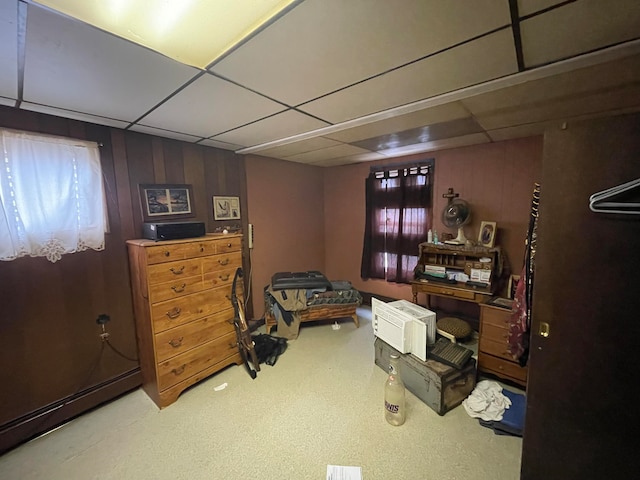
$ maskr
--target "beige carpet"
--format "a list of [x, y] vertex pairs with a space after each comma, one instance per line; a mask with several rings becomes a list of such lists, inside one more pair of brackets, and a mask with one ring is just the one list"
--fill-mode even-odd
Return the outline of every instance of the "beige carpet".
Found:
[[[441, 417], [407, 391], [407, 422], [401, 427], [389, 426], [384, 419], [382, 397], [386, 374], [375, 365], [370, 308], [360, 308], [361, 327], [357, 330], [351, 320], [342, 320], [340, 330], [333, 330], [330, 323], [303, 325], [298, 339], [289, 342], [289, 348], [274, 367], [264, 365], [256, 380], [251, 380], [243, 367], [232, 366], [183, 393], [177, 402], [161, 411], [138, 389], [0, 457], [0, 477], [4, 480], [61, 479], [251, 479], [262, 480], [325, 479], [327, 464], [361, 466], [364, 480], [481, 479], [518, 479], [522, 439], [497, 435], [468, 416], [461, 406]], [[218, 392], [214, 389], [224, 383], [228, 386]]]

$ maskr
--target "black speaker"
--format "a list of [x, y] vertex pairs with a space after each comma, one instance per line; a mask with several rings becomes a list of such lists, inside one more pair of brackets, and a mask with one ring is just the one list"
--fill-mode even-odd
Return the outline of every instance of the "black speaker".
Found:
[[143, 224], [143, 238], [157, 241], [199, 237], [206, 235], [204, 222], [191, 221], [193, 222], [171, 222], [159, 223], [151, 222]]

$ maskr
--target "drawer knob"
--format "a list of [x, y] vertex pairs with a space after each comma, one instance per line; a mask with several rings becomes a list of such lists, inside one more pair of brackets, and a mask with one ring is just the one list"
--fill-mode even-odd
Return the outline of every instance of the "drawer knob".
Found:
[[174, 307], [173, 309], [165, 313], [170, 319], [174, 319], [178, 317], [180, 315], [181, 311], [181, 309], [177, 307]]
[[230, 276], [230, 274], [225, 274], [227, 275], [220, 275], [219, 277], [222, 281], [226, 281], [229, 280]]
[[200, 246], [200, 252], [204, 252], [205, 250], [204, 246]]
[[178, 275], [182, 274], [184, 271], [185, 266], [184, 265], [179, 268], [180, 269], [176, 269], [172, 267], [171, 266], [170, 270], [173, 274]]
[[229, 242], [227, 245], [227, 248], [231, 248], [232, 246], [231, 242], [230, 244]]
[[183, 283], [182, 285], [178, 287], [179, 286], [172, 286], [171, 289], [176, 293], [180, 293], [184, 291], [186, 286], [186, 283]]
[[172, 340], [168, 342], [172, 347], [177, 348], [181, 346], [182, 345], [183, 337], [178, 338], [180, 339], [172, 339]]
[[183, 364], [183, 365], [177, 368], [172, 369], [172, 373], [177, 376], [182, 374], [184, 372], [186, 365]]
[[169, 257], [170, 255], [170, 251], [165, 251], [164, 254], [165, 257]]
[[229, 258], [225, 258], [224, 260], [220, 260], [218, 261], [220, 265], [225, 265], [229, 264]]

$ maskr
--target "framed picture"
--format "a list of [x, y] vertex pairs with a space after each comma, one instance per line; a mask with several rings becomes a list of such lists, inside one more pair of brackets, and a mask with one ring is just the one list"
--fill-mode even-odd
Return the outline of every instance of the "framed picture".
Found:
[[213, 198], [214, 216], [215, 220], [229, 220], [240, 219], [240, 204], [239, 197], [215, 196]]
[[184, 184], [140, 184], [139, 187], [143, 218], [145, 222], [195, 216], [194, 206], [192, 202], [192, 186]]
[[494, 246], [496, 231], [496, 222], [492, 222], [482, 221], [481, 224], [479, 233], [478, 240], [479, 245], [490, 248]]
[[514, 299], [517, 288], [520, 281], [520, 275], [510, 275], [507, 288], [507, 294], [509, 299]]

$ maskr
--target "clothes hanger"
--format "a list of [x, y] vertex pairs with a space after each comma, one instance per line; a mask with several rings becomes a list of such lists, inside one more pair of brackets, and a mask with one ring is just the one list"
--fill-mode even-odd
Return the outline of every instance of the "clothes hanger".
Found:
[[592, 194], [589, 199], [589, 207], [593, 212], [600, 213], [636, 214], [640, 214], [640, 203], [636, 202], [627, 202], [605, 201], [606, 200], [614, 200], [614, 197], [620, 194], [634, 189], [640, 187], [640, 178]]

